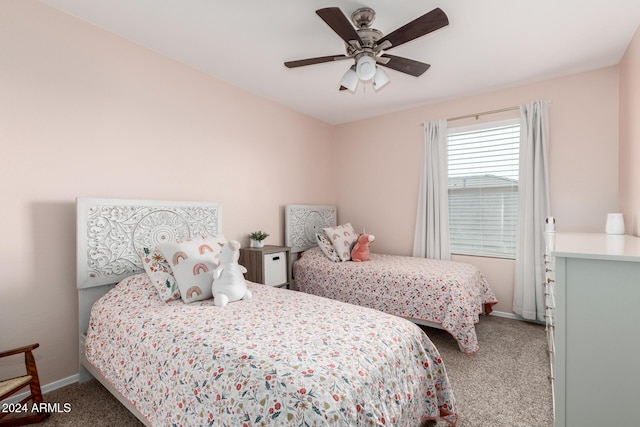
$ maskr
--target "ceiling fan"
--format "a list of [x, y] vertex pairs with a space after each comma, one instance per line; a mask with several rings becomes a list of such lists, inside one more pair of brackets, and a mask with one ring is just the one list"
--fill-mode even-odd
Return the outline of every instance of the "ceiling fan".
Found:
[[377, 90], [389, 82], [388, 76], [378, 65], [417, 77], [423, 74], [431, 65], [407, 58], [386, 54], [385, 52], [450, 24], [447, 16], [439, 7], [408, 23], [385, 36], [382, 32], [371, 27], [375, 17], [375, 11], [370, 8], [359, 8], [351, 16], [352, 24], [337, 6], [317, 10], [316, 14], [346, 43], [346, 54], [341, 54], [284, 62], [285, 67], [292, 68], [322, 63], [350, 59], [355, 61], [342, 78], [340, 90], [349, 90], [354, 93], [359, 81], [372, 81], [373, 87]]

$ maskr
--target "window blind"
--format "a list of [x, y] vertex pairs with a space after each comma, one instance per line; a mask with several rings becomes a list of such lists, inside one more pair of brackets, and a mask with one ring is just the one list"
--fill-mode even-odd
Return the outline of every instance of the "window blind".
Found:
[[520, 125], [518, 119], [495, 122], [469, 128], [453, 128], [449, 130], [447, 141], [448, 153], [448, 185], [450, 237], [452, 253], [504, 257], [515, 257], [517, 226], [518, 196], [518, 180]]

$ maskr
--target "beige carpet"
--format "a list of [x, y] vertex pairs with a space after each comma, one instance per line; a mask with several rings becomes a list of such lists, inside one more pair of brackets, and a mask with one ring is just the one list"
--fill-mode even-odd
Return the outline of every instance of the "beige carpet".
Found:
[[[436, 345], [442, 356], [458, 403], [459, 420], [458, 427], [544, 427], [553, 426], [551, 386], [549, 380], [550, 370], [546, 344], [545, 326], [492, 316], [482, 317], [476, 328], [481, 349], [475, 356], [466, 356], [460, 352], [454, 339], [444, 331], [425, 328], [429, 336]], [[440, 421], [438, 427], [448, 425]]]
[[[550, 372], [546, 347], [544, 327], [536, 324], [491, 316], [483, 318], [476, 328], [481, 348], [478, 354], [469, 357], [460, 352], [454, 339], [444, 331], [426, 328], [427, 332], [442, 354], [456, 397], [460, 416], [458, 427], [545, 427], [553, 425], [551, 391], [548, 377]], [[94, 380], [83, 384], [74, 384], [44, 395], [47, 402], [71, 403], [71, 412], [54, 414], [41, 426], [110, 426], [133, 426], [142, 425], [98, 383]], [[448, 425], [440, 420], [438, 427]]]

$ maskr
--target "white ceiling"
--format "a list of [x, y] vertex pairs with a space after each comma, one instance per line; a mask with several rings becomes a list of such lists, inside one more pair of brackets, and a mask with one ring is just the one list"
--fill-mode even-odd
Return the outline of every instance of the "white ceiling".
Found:
[[[640, 23], [640, 0], [507, 0], [461, 1], [409, 0], [405, 1], [361, 0], [41, 0], [46, 3], [152, 50], [210, 74], [233, 85], [328, 123], [337, 124], [375, 116], [412, 107], [617, 64]], [[431, 64], [431, 68], [419, 78], [386, 69], [392, 82], [376, 93], [370, 84], [360, 84], [355, 94], [338, 90], [342, 76], [352, 62], [340, 61], [290, 69], [283, 66], [284, 61], [344, 53], [344, 43], [315, 13], [316, 9], [339, 6], [348, 18], [356, 8], [367, 6], [377, 11], [373, 27], [386, 34], [438, 6], [449, 16], [450, 25], [392, 50], [391, 54]]]

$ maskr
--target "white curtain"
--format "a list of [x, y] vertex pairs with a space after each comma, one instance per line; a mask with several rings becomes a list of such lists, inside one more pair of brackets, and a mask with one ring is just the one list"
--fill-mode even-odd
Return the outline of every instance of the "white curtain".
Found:
[[549, 140], [548, 133], [548, 112], [547, 103], [541, 100], [520, 106], [521, 125], [519, 179], [518, 230], [516, 253], [513, 311], [526, 319], [544, 321], [545, 306], [544, 301], [544, 255], [545, 249], [544, 228], [545, 218], [549, 216], [550, 205], [549, 198], [548, 162], [547, 158]]
[[443, 119], [424, 124], [424, 141], [423, 162], [420, 180], [414, 243], [413, 256], [449, 260], [450, 258], [448, 199], [447, 143], [447, 121]]

